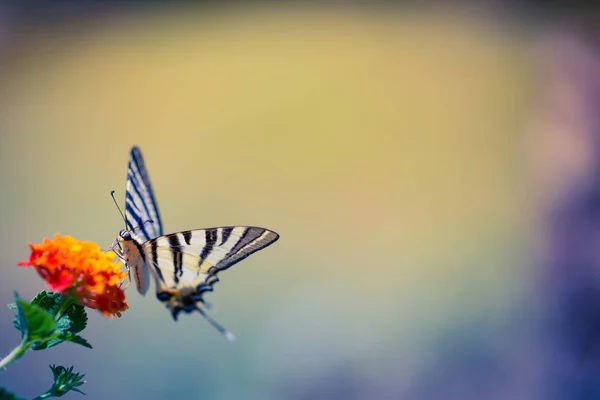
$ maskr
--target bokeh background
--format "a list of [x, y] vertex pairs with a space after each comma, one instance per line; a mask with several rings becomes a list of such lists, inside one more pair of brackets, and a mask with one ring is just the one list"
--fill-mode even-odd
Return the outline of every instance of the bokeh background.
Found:
[[[484, 399], [600, 399], [600, 113], [600, 60], [595, 9], [550, 8], [537, 2], [430, 2], [417, 6], [364, 3], [309, 4], [205, 3], [198, 5], [67, 1], [44, 6], [3, 3], [0, 7], [0, 262], [0, 303], [12, 303], [13, 290], [30, 299], [45, 286], [33, 270], [15, 266], [29, 255], [27, 244], [61, 232], [108, 248], [124, 224], [108, 193], [114, 189], [123, 200], [128, 152], [133, 144], [143, 150], [167, 232], [234, 224], [266, 226], [280, 233], [281, 240], [225, 273], [208, 300], [217, 306], [213, 316], [239, 338], [232, 345], [197, 315], [183, 316], [176, 324], [151, 292], [144, 298], [128, 288], [129, 309], [120, 319], [108, 320], [92, 310], [84, 335], [94, 347], [93, 351], [68, 343], [44, 352], [32, 352], [0, 374], [0, 384], [28, 399], [45, 391], [52, 384], [48, 364], [72, 365], [85, 374], [87, 399]], [[7, 354], [19, 341], [11, 310], [0, 306], [0, 353]]]

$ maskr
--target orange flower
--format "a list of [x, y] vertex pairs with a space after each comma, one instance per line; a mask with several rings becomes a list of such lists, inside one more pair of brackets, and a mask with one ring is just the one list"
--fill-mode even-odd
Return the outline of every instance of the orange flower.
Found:
[[119, 316], [129, 307], [125, 301], [125, 295], [119, 284], [127, 275], [119, 269], [122, 264], [113, 262], [115, 254], [111, 252], [102, 252], [96, 243], [75, 240], [69, 236], [60, 237], [57, 232], [54, 240], [44, 239], [43, 243], [36, 245], [29, 243], [32, 252], [28, 261], [19, 262], [19, 266], [33, 266], [51, 289], [64, 295], [73, 295], [86, 306], [98, 310], [108, 317], [115, 315]]

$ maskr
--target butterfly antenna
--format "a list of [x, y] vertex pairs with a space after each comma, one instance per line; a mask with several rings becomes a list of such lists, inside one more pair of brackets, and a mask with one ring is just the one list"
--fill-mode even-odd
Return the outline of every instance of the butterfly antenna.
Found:
[[204, 312], [205, 311], [200, 308], [196, 308], [204, 318], [229, 341], [233, 341], [235, 340], [235, 336], [214, 320]]
[[125, 223], [125, 228], [127, 228], [127, 222], [125, 217], [116, 200], [114, 195], [115, 191], [113, 189], [111, 192], [111, 196], [114, 202], [122, 217]]

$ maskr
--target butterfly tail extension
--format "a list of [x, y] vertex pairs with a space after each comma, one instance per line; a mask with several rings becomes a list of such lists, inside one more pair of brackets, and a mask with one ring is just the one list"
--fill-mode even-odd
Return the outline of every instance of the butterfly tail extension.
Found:
[[205, 300], [201, 298], [199, 300], [202, 304], [207, 310], [216, 311], [216, 307], [211, 303], [210, 303]]
[[198, 307], [199, 308], [196, 308], [203, 317], [218, 331], [228, 340], [230, 341], [234, 341], [235, 337], [230, 331], [226, 330], [223, 326], [218, 323], [205, 313], [205, 311]]
[[191, 295], [183, 295], [179, 292], [174, 290], [166, 290], [162, 291], [157, 294], [158, 299], [166, 303], [166, 307], [170, 309], [172, 317], [176, 322], [180, 312], [190, 313], [197, 310], [207, 321], [229, 341], [234, 341], [235, 337], [233, 334], [209, 316], [206, 313], [202, 308], [198, 306], [199, 303], [206, 304], [204, 300], [200, 296], [207, 291], [212, 291], [212, 287], [204, 287], [198, 288], [199, 292], [190, 296]]

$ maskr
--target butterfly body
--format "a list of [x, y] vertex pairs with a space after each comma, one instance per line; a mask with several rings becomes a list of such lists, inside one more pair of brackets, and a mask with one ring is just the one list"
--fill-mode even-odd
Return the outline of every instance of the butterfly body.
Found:
[[125, 212], [126, 228], [120, 232], [113, 248], [133, 276], [138, 291], [143, 295], [148, 291], [150, 276], [155, 280], [157, 298], [166, 305], [175, 320], [181, 311], [188, 313], [198, 311], [214, 326], [229, 338], [234, 337], [209, 318], [201, 307], [204, 303], [203, 295], [213, 290], [213, 285], [219, 281], [217, 274], [276, 241], [280, 235], [268, 229], [250, 226], [234, 226], [192, 230], [163, 235], [160, 217], [151, 184], [139, 149], [135, 146], [131, 151], [129, 160]]
[[127, 230], [122, 230], [117, 239], [119, 245], [118, 248], [117, 253], [127, 267], [131, 278], [132, 273], [134, 278], [138, 292], [145, 295], [149, 287], [150, 277], [150, 270], [145, 263], [144, 253], [143, 248], [140, 244], [140, 239], [133, 233]]

